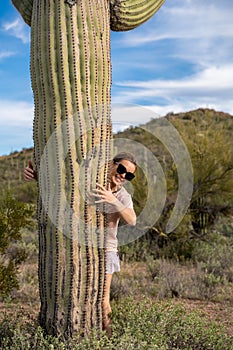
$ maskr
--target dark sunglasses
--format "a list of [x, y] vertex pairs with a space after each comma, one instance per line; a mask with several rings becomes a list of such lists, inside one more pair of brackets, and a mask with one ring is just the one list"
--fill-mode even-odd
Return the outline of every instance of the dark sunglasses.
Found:
[[133, 173], [129, 172], [128, 173], [124, 165], [120, 164], [122, 163], [115, 162], [115, 164], [119, 165], [118, 166], [116, 170], [118, 174], [125, 174], [125, 179], [129, 181], [130, 181], [136, 176]]

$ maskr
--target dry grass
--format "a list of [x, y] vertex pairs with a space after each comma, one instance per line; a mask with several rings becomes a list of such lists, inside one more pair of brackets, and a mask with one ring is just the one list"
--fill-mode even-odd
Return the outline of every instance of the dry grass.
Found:
[[[112, 294], [112, 298], [115, 300], [131, 296], [135, 301], [139, 301], [149, 297], [152, 300], [156, 301], [160, 299], [164, 300], [164, 286], [159, 279], [153, 279], [147, 264], [141, 262], [127, 263], [121, 262], [121, 272], [113, 275]], [[21, 266], [19, 275], [20, 289], [14, 292], [11, 299], [0, 303], [0, 321], [6, 315], [14, 320], [20, 313], [21, 317], [19, 322], [23, 322], [36, 323], [39, 310], [39, 295], [38, 288], [37, 267], [36, 263], [31, 264], [27, 262]], [[202, 315], [226, 327], [227, 334], [232, 334], [233, 330], [233, 286], [231, 284], [219, 289], [219, 293], [214, 300], [204, 300], [192, 299], [185, 297], [177, 296], [170, 294], [169, 298], [173, 297], [174, 303], [181, 304], [188, 310], [193, 311], [197, 311]], [[173, 269], [173, 275], [178, 279], [182, 276], [189, 275], [190, 271], [179, 265], [178, 270]], [[169, 275], [169, 270], [172, 266], [168, 266], [168, 280], [172, 278], [171, 270]]]

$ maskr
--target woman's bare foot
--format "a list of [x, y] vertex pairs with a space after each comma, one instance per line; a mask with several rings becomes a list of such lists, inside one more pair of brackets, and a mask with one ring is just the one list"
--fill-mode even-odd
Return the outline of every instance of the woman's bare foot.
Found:
[[108, 314], [107, 316], [104, 317], [103, 325], [103, 329], [105, 330], [108, 337], [110, 338], [112, 334], [111, 326], [111, 322], [112, 323], [110, 318]]
[[109, 302], [107, 306], [105, 303], [104, 311], [103, 328], [106, 332], [108, 337], [111, 337], [112, 332], [111, 331], [111, 320], [110, 315], [112, 311]]

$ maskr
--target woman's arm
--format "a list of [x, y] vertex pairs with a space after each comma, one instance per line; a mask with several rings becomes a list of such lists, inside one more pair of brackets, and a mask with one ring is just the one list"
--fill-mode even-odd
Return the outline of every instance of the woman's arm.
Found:
[[119, 212], [120, 215], [123, 220], [128, 224], [134, 226], [136, 225], [136, 215], [133, 209], [131, 208], [126, 208], [119, 200], [115, 198], [116, 200], [112, 205], [114, 206], [117, 212]]

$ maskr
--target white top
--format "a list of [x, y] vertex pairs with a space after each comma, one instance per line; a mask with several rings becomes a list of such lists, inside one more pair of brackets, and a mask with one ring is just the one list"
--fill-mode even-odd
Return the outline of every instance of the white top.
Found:
[[[112, 251], [117, 252], [118, 241], [117, 238], [117, 230], [120, 218], [120, 216], [119, 212], [114, 210], [113, 206], [109, 205], [107, 208], [107, 223], [108, 221], [106, 240], [106, 250], [108, 251]], [[131, 195], [128, 193], [124, 187], [122, 187], [118, 192], [114, 193], [115, 197], [124, 205], [124, 208], [129, 208], [133, 209], [133, 204]]]

